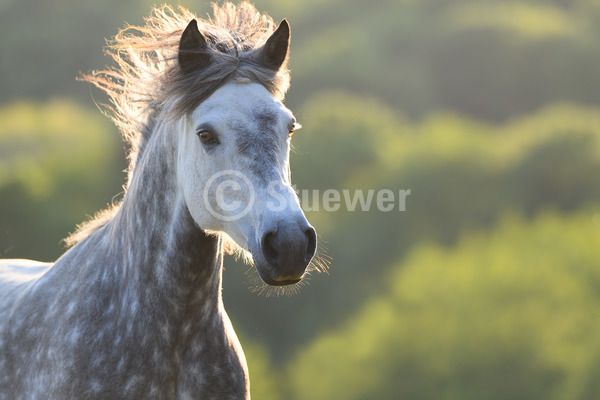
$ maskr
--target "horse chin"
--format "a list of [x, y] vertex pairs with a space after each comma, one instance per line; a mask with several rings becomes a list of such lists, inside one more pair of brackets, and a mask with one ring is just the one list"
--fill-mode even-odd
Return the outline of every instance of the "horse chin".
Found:
[[299, 277], [285, 276], [273, 276], [273, 274], [264, 270], [273, 270], [270, 266], [261, 268], [260, 264], [255, 265], [255, 266], [259, 276], [262, 281], [266, 284], [270, 286], [277, 287], [288, 286], [296, 284], [302, 281], [303, 275]]
[[267, 285], [277, 287], [288, 286], [296, 284], [302, 281], [302, 278], [298, 279], [286, 280], [278, 281], [269, 279], [259, 275], [261, 278]]

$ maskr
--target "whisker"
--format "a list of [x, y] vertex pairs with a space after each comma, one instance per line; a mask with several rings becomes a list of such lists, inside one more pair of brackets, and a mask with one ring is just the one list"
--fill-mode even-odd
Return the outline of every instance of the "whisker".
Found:
[[327, 248], [321, 243], [319, 243], [316, 254], [313, 257], [307, 269], [310, 272], [315, 271], [317, 272], [329, 274], [329, 268], [333, 260], [333, 258], [326, 254]]

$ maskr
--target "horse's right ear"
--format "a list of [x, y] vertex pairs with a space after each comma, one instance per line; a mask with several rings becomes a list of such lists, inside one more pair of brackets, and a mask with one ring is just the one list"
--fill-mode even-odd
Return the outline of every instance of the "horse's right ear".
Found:
[[208, 46], [205, 38], [198, 28], [197, 21], [192, 19], [182, 34], [179, 45], [178, 59], [180, 67], [185, 74], [205, 68], [210, 64], [210, 55]]

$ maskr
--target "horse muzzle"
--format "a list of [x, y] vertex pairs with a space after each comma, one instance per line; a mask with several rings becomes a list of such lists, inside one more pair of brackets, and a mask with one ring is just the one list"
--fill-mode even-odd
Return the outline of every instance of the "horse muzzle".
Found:
[[317, 242], [315, 229], [304, 220], [300, 223], [279, 223], [264, 233], [260, 241], [260, 255], [263, 262], [256, 263], [257, 270], [262, 280], [270, 286], [283, 286], [297, 283], [302, 280], [307, 267], [315, 254]]

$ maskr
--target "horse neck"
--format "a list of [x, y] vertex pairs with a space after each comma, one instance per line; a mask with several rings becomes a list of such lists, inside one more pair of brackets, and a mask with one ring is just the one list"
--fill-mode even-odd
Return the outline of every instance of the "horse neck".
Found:
[[113, 253], [121, 262], [121, 270], [127, 291], [135, 294], [140, 299], [151, 295], [156, 302], [162, 299], [172, 307], [171, 315], [182, 315], [189, 310], [190, 305], [202, 306], [202, 314], [216, 315], [221, 304], [222, 243], [220, 237], [206, 234], [195, 224], [177, 187], [176, 168], [176, 148], [174, 142], [175, 132], [160, 131], [167, 128], [158, 125], [138, 159], [122, 204], [110, 227], [111, 243], [117, 243]]

